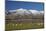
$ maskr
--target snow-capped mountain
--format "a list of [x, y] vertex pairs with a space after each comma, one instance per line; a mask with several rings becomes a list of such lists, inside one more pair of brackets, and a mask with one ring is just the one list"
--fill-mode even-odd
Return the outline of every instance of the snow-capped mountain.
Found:
[[30, 12], [26, 9], [24, 9], [20, 8], [22, 9], [17, 9], [16, 12], [16, 14], [25, 15], [23, 14], [27, 15], [32, 13]]
[[12, 14], [14, 14], [19, 15], [17, 14], [22, 15], [27, 15], [31, 14], [35, 15], [39, 14], [37, 15], [44, 14], [44, 11], [33, 10], [29, 10], [21, 8], [19, 9], [14, 10], [10, 10], [8, 11]]

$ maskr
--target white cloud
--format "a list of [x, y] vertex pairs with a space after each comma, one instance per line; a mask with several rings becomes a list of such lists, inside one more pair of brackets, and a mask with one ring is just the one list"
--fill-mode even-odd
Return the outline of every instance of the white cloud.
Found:
[[9, 10], [9, 12], [16, 12], [16, 10]]
[[37, 10], [28, 10], [31, 11], [33, 13], [39, 13], [39, 11]]
[[42, 14], [40, 13], [44, 14], [44, 11], [42, 9], [41, 11], [35, 10], [28, 10], [32, 12], [32, 14], [37, 15], [38, 14]]
[[40, 11], [40, 13], [44, 13], [44, 11]]

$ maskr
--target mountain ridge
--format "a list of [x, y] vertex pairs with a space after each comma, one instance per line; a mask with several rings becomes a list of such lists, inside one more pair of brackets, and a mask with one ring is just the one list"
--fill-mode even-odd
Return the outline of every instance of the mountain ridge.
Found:
[[23, 14], [27, 15], [31, 14], [35, 15], [40, 14], [44, 14], [44, 11], [33, 10], [29, 10], [21, 8], [20, 9], [12, 10], [8, 10], [10, 11], [5, 13], [12, 13], [10, 14], [14, 13], [13, 14], [15, 13], [16, 15], [20, 14], [18, 15], [25, 15]]

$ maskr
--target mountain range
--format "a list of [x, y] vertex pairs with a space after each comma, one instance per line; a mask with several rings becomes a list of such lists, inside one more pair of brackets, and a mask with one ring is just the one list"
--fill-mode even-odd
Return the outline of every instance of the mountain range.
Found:
[[43, 10], [37, 11], [39, 10], [29, 10], [21, 8], [19, 9], [13, 10], [5, 11], [5, 14], [10, 14], [21, 15], [31, 15], [29, 14], [38, 15], [43, 15], [44, 13], [44, 11]]

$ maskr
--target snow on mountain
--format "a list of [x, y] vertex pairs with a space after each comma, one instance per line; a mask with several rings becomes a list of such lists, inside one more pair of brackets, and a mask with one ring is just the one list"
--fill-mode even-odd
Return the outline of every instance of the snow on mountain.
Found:
[[23, 9], [21, 8], [16, 10], [16, 14], [24, 15], [25, 14], [26, 15], [31, 14], [26, 10], [28, 9]]
[[20, 14], [18, 15], [24, 15], [25, 14], [26, 15], [31, 14], [35, 15], [39, 14], [43, 14], [45, 12], [43, 11], [33, 10], [29, 10], [21, 8], [19, 9], [13, 10], [9, 10], [9, 12], [14, 13], [14, 11], [16, 15]]

